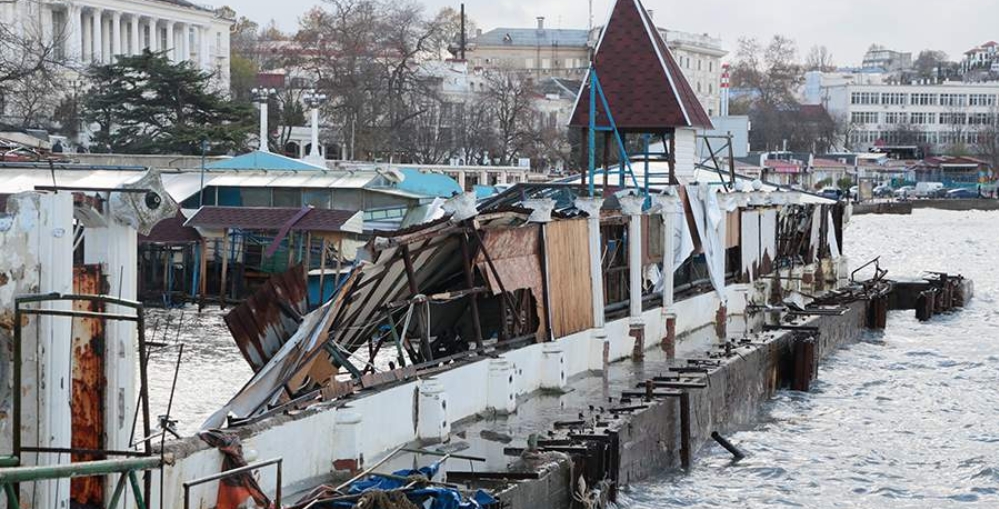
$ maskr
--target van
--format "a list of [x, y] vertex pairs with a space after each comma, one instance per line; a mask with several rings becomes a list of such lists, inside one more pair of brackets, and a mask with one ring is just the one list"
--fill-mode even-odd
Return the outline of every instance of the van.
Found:
[[914, 194], [916, 197], [925, 198], [933, 197], [934, 196], [944, 189], [944, 184], [939, 182], [918, 182], [915, 187]]

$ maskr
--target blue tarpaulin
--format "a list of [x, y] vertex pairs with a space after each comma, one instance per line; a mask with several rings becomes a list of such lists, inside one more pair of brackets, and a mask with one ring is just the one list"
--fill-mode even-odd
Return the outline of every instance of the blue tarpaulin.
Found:
[[[405, 494], [409, 500], [423, 507], [426, 502], [432, 502], [428, 509], [484, 509], [499, 503], [496, 499], [482, 490], [478, 490], [471, 499], [464, 499], [459, 491], [451, 488], [441, 487], [429, 487], [409, 490]], [[375, 476], [370, 476], [353, 483], [349, 486], [347, 493], [356, 495], [372, 490], [386, 491], [402, 489], [408, 482], [397, 479]], [[393, 477], [406, 478], [413, 476], [422, 476], [431, 480], [439, 471], [441, 463], [437, 462], [432, 465], [415, 470], [400, 470], [393, 473]], [[356, 503], [347, 501], [335, 503], [333, 507], [344, 508], [353, 508]]]

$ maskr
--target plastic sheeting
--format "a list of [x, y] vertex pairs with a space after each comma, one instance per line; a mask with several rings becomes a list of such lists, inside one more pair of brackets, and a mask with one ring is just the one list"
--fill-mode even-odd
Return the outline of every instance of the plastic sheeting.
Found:
[[711, 282], [721, 300], [725, 303], [725, 263], [726, 259], [725, 240], [725, 224], [727, 213], [720, 208], [715, 190], [704, 186], [689, 186], [687, 195], [692, 211], [706, 261]]
[[740, 228], [741, 230], [741, 271], [740, 276], [743, 281], [748, 282], [756, 281], [760, 276], [761, 261], [763, 252], [761, 246], [760, 232], [761, 222], [761, 212], [757, 210], [747, 210], [742, 213]]
[[811, 223], [810, 240], [810, 254], [809, 263], [814, 263], [818, 261], [821, 238], [822, 219], [822, 207], [818, 205], [813, 207]]
[[[420, 506], [429, 509], [478, 509], [492, 506], [498, 503], [496, 499], [482, 490], [478, 490], [471, 499], [465, 499], [457, 489], [432, 487], [413, 489], [405, 491], [406, 498]], [[431, 480], [438, 473], [440, 466], [440, 461], [429, 466], [414, 470], [402, 470], [394, 472], [393, 476], [400, 479], [394, 479], [377, 476], [371, 476], [353, 483], [348, 487], [348, 494], [360, 494], [374, 490], [381, 491], [398, 490], [403, 488], [409, 483], [401, 479], [408, 479], [414, 476], [421, 476]], [[355, 502], [351, 501], [333, 503], [333, 507], [342, 508], [355, 508]]]
[[827, 215], [827, 240], [830, 250], [831, 257], [834, 261], [841, 257], [841, 253], [837, 239], [835, 224], [832, 213], [830, 211]]

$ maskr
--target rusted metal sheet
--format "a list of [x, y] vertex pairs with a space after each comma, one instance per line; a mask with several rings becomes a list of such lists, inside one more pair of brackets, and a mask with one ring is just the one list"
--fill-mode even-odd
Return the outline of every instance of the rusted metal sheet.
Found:
[[281, 274], [276, 275], [266, 282], [264, 286], [242, 304], [228, 313], [224, 319], [237, 345], [254, 372], [259, 371], [298, 329], [303, 316], [307, 314], [307, 291], [302, 266], [296, 266]]
[[[104, 449], [105, 423], [105, 321], [99, 318], [74, 318], [72, 329], [72, 375], [71, 396], [72, 400], [71, 433], [71, 448], [97, 450]], [[71, 497], [76, 507], [102, 507], [104, 503], [103, 481], [100, 477], [73, 478], [71, 485]], [[100, 265], [88, 265], [74, 268], [74, 294], [100, 295], [105, 293], [105, 284]], [[103, 304], [99, 302], [74, 301], [74, 311], [104, 312]], [[91, 454], [72, 454], [72, 462], [106, 459]]]

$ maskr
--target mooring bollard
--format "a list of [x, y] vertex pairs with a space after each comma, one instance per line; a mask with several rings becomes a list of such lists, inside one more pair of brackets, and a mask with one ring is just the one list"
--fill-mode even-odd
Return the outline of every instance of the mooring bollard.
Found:
[[745, 454], [723, 437], [716, 431], [711, 433], [711, 437], [724, 448], [731, 453], [734, 457], [734, 461], [739, 461], [745, 458]]

